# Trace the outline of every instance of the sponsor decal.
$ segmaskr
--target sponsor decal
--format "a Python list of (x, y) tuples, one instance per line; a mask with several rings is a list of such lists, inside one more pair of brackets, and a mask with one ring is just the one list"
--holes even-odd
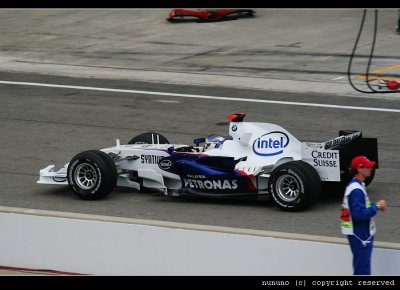
[(283, 132), (278, 131), (275, 131), (264, 134), (254, 140), (253, 145), (253, 151), (256, 155), (263, 156), (273, 156), (278, 155), (283, 153), (284, 149), (288, 146), (289, 142), (289, 138), (287, 134)]
[(187, 177), (191, 178), (202, 179), (206, 179), (206, 176), (202, 174), (199, 175), (195, 174), (187, 174)]
[(186, 178), (183, 178), (185, 188), (186, 187), (188, 187), (196, 189), (221, 190), (225, 190), (227, 189), (234, 190), (238, 188), (238, 182), (236, 179), (230, 180), (225, 179), (223, 180), (202, 180)]
[(233, 125), (232, 127), (232, 131), (235, 131), (233, 132), (237, 131), (237, 125)]
[(302, 160), (306, 162), (314, 167), (318, 173), (322, 181), (340, 181), (340, 151), (336, 150), (326, 150), (322, 148), (318, 148), (322, 144), (312, 143), (302, 143)]
[(164, 170), (167, 170), (171, 168), (172, 164), (171, 160), (164, 160), (159, 163), (159, 167)]
[(314, 150), (310, 153), (313, 159), (313, 165), (316, 167), (338, 167), (339, 165), (339, 161), (338, 163), (339, 158), (339, 154), (336, 150), (336, 152), (330, 151), (322, 151)]
[(160, 161), (164, 156), (152, 155), (141, 155), (141, 163), (146, 164), (158, 164)]
[(324, 149), (331, 149), (338, 145), (346, 144), (357, 138), (361, 136), (361, 132), (358, 132), (344, 136), (340, 136), (333, 139), (325, 142), (324, 147)]
[(65, 173), (57, 173), (53, 178), (54, 181), (57, 182), (65, 182), (67, 179), (67, 174)]

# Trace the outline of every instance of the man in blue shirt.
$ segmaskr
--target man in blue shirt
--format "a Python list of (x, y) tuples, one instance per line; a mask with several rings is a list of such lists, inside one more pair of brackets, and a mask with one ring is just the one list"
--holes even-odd
[(370, 160), (364, 156), (356, 156), (351, 163), (351, 168), (354, 172), (354, 177), (347, 185), (343, 200), (341, 218), (341, 225), (342, 233), (347, 235), (353, 256), (353, 263), (354, 275), (371, 275), (371, 260), (375, 230), (375, 226), (374, 217), (379, 210), (384, 211), (386, 208), (386, 200), (381, 200), (376, 203), (371, 203), (368, 196), (364, 182), (371, 174), (376, 162)]

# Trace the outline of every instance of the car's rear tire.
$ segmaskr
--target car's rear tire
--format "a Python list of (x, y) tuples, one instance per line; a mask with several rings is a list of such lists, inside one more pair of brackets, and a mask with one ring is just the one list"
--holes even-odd
[(303, 161), (291, 161), (278, 166), (272, 173), (269, 180), (269, 190), (276, 204), (282, 209), (286, 211), (298, 211), (303, 210), (309, 207), (317, 201), (321, 192), (321, 181), (318, 173), (311, 165)]
[(89, 150), (78, 154), (72, 158), (68, 166), (67, 173), (69, 185), (80, 198), (87, 200), (94, 200), (103, 198), (112, 192), (116, 185), (117, 181), (117, 173), (115, 165), (110, 156), (104, 152), (97, 150)]
[(155, 132), (147, 132), (136, 136), (129, 141), (128, 144), (151, 144), (154, 142), (156, 145), (158, 141), (159, 144), (170, 144), (170, 143), (167, 138), (160, 134)]

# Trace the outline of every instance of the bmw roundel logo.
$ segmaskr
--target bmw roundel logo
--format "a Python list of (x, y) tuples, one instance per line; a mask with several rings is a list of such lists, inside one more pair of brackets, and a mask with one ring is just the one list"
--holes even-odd
[(233, 130), (231, 131), (235, 131), (233, 132), (237, 131), (237, 125), (233, 125), (231, 129)]

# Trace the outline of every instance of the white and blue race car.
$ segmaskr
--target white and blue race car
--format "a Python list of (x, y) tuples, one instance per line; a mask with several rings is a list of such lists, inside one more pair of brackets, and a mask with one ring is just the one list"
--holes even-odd
[[(333, 184), (343, 184), (349, 180), (347, 173), (350, 161), (354, 156), (364, 155), (378, 163), (377, 138), (363, 138), (361, 131), (341, 130), (338, 137), (324, 142), (301, 142), (285, 129), (275, 124), (252, 122), (244, 122), (245, 113), (237, 113), (229, 116), (229, 137), (225, 138), (217, 135), (211, 135), (206, 138), (199, 138), (194, 140), (195, 145), (172, 144), (163, 136), (157, 133), (149, 132), (136, 136), (127, 145), (121, 145), (117, 138), (115, 146), (98, 150), (90, 150), (79, 153), (60, 169), (56, 170), (54, 165), (50, 165), (40, 171), (39, 184), (67, 184), (82, 199), (100, 199), (111, 193), (116, 186), (135, 188), (142, 191), (157, 190), (171, 196), (198, 195), (213, 197), (244, 197), (262, 199), (272, 196), (276, 204), (281, 208), (288, 211), (299, 211), (307, 208), (316, 202), (321, 194), (322, 183)], [(374, 174), (365, 182), (369, 184), (373, 178)]]

